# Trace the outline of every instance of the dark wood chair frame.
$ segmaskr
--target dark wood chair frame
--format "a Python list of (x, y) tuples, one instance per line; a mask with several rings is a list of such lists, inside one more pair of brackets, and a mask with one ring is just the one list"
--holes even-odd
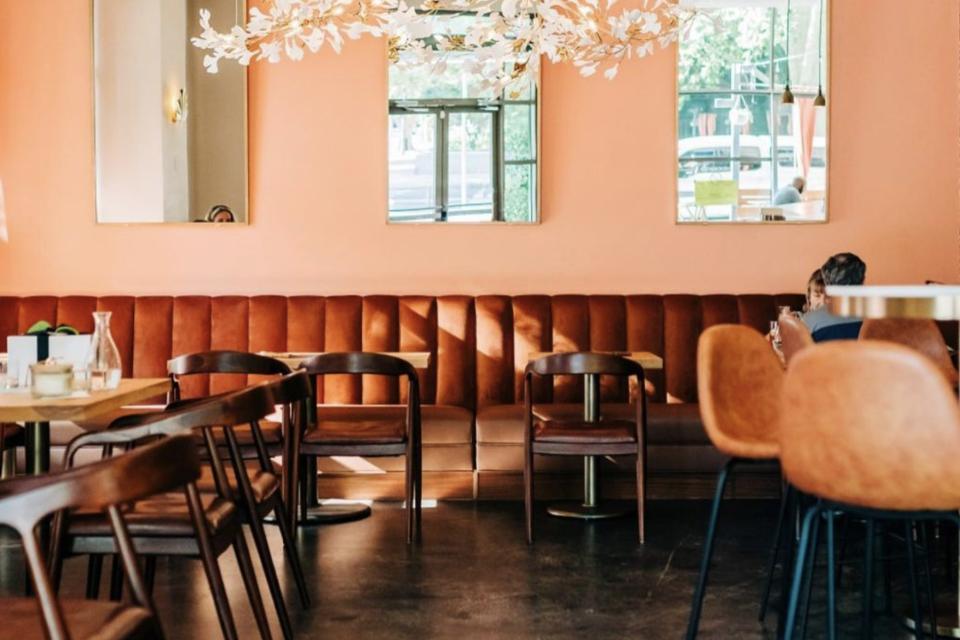
[[(138, 565), (134, 545), (124, 520), (121, 505), (161, 493), (182, 489), (188, 497), (197, 493), (195, 483), (201, 470), (195, 444), (190, 436), (184, 435), (166, 439), (126, 455), (46, 476), (20, 478), (0, 482), (0, 523), (16, 530), (22, 539), (30, 576), (46, 635), (51, 640), (68, 640), (70, 636), (63, 610), (57, 598), (54, 580), (43, 557), (37, 532), (38, 524), (52, 514), (61, 514), (69, 508), (102, 511), (109, 522), (113, 541), (121, 559), (134, 606), (146, 609), (150, 615), (147, 632), (152, 637), (162, 639), (164, 635), (152, 599)], [(3, 624), (17, 627), (17, 619), (6, 617)]]
[[(405, 506), (407, 518), (407, 545), (421, 538), (422, 472), (421, 411), (419, 381), (416, 369), (407, 361), (397, 357), (384, 354), (359, 352), (322, 353), (302, 363), (299, 369), (306, 372), (317, 384), (316, 377), (335, 374), (370, 374), (406, 378), (408, 382), (408, 390), (405, 417), (406, 434), (402, 443), (366, 443), (359, 439), (353, 443), (308, 443), (303, 441), (303, 431), (294, 443), (294, 457), (300, 461), (299, 466), (303, 469), (298, 476), (300, 517), (305, 520), (307, 507), (306, 492), (308, 465), (300, 459), (335, 456), (363, 456), (368, 457), (405, 456)], [(314, 424), (317, 411), (307, 411), (312, 419), (304, 421), (307, 429)]]
[[(237, 444), (231, 428), (237, 424), (253, 423), (274, 411), (273, 399), (267, 387), (263, 384), (194, 403), (175, 411), (124, 417), (114, 421), (128, 426), (80, 435), (68, 445), (64, 463), (70, 467), (80, 449), (93, 446), (103, 447), (104, 455), (112, 455), (114, 448), (129, 449), (163, 436), (193, 432), (200, 457), (210, 465), (218, 497), (238, 504), (237, 525), (216, 533), (209, 530), (199, 492), (195, 487), (188, 492), (188, 506), (194, 525), (194, 536), (140, 535), (134, 538), (136, 549), (149, 560), (158, 556), (200, 557), (214, 600), (223, 636), (231, 640), (238, 636), (217, 559), (231, 546), (234, 550), (261, 637), (270, 638), (271, 634), (246, 540), (241, 526), (245, 512), (242, 496), (251, 492), (244, 462), (234, 454)], [(60, 567), (65, 556), (89, 554), (91, 559), (87, 585), (88, 597), (96, 597), (100, 571), (98, 562), (104, 555), (117, 553), (111, 539), (97, 535), (70, 535), (68, 517), (59, 517), (55, 519), (51, 556), (55, 583), (59, 583)], [(222, 429), (231, 451), (230, 460), (242, 494), (239, 500), (233, 494), (214, 433), (214, 429)], [(282, 628), (289, 623), (269, 549), (263, 567), (272, 595), (281, 597), (277, 607)], [(149, 563), (146, 569), (148, 588), (152, 585), (155, 566)], [(255, 541), (263, 537), (263, 529), (254, 523), (251, 527)], [(119, 599), (118, 583), (112, 582), (111, 596)], [(258, 551), (266, 547), (258, 541)]]
[[(548, 355), (528, 363), (524, 373), (525, 424), (524, 437), (524, 494), (527, 543), (533, 543), (534, 455), (580, 456), (595, 455), (636, 455), (637, 494), (639, 539), (642, 544), (645, 540), (646, 449), (646, 415), (645, 372), (639, 363), (616, 355), (587, 352), (575, 352)], [(537, 442), (534, 431), (535, 419), (534, 410), (534, 378), (551, 378), (558, 375), (584, 376), (584, 375), (606, 375), (627, 378), (636, 376), (638, 392), (636, 402), (636, 441), (628, 443), (583, 442), (573, 443)]]

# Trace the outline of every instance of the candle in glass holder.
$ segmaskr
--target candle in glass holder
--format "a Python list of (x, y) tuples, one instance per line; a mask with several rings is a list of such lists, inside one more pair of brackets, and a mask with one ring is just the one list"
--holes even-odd
[(30, 365), (31, 377), (31, 391), (34, 396), (43, 397), (53, 397), (69, 395), (71, 391), (73, 376), (73, 365), (69, 363), (47, 361)]

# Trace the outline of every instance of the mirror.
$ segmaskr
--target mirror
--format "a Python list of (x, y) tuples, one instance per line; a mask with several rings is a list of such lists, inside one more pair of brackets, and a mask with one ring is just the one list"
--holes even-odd
[(248, 222), (247, 181), (247, 109), (246, 66), (224, 64), (218, 74), (207, 74), (202, 63), (204, 52), (192, 46), (188, 40), (199, 32), (198, 16), (201, 8), (211, 9), (218, 29), (226, 30), (244, 18), (245, 0), (93, 0), (96, 199), (97, 222), (106, 223)]
[[(827, 221), (828, 135), (829, 100), (827, 55), (829, 0), (700, 0), (682, 0), (681, 4), (703, 11), (680, 38), (678, 66), (677, 167), (677, 223), (820, 223)], [(792, 100), (785, 99), (785, 88), (789, 84)], [(826, 105), (817, 97), (822, 90)]]
[[(403, 52), (398, 55), (403, 63), (408, 57), (414, 63), (389, 65), (388, 118), (389, 198), (387, 217), (389, 223), (536, 223), (539, 219), (539, 100), (536, 82), (521, 77), (501, 92), (482, 86), (477, 53), (450, 52), (440, 70), (418, 63), (417, 53)], [(431, 18), (431, 33), (463, 34), (479, 16), (438, 13)]]

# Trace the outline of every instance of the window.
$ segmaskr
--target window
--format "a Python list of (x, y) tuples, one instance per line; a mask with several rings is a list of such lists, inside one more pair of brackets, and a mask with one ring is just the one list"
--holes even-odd
[[(826, 95), (826, 50), (820, 55), (821, 43), (825, 49), (828, 5), (821, 7), (821, 0), (793, 0), (791, 5), (789, 57), (787, 50), (787, 0), (682, 0), (682, 4), (703, 10), (680, 40), (678, 72), (678, 222), (749, 222), (767, 220), (810, 222), (826, 220), (827, 156), (827, 109), (813, 106), (821, 81)], [(792, 106), (780, 103), (789, 70), (789, 83), (796, 100)], [(803, 179), (803, 189), (793, 190), (797, 178)]]
[[(468, 72), (471, 53), (450, 54), (442, 73), (426, 67), (391, 66), (389, 80), (389, 222), (535, 222), (538, 218), (537, 177), (537, 99), (535, 85), (519, 81), (498, 96), (482, 88), (478, 77)], [(435, 28), (455, 29), (459, 21), (473, 19), (467, 15), (454, 17), (434, 16)]]

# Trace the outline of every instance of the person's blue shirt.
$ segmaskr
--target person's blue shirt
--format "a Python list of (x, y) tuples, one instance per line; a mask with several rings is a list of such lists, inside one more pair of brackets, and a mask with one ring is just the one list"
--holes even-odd
[(808, 328), (815, 342), (822, 342), (834, 340), (850, 340), (858, 338), (862, 322), (861, 318), (839, 316), (832, 314), (825, 307), (805, 313), (802, 318)]

